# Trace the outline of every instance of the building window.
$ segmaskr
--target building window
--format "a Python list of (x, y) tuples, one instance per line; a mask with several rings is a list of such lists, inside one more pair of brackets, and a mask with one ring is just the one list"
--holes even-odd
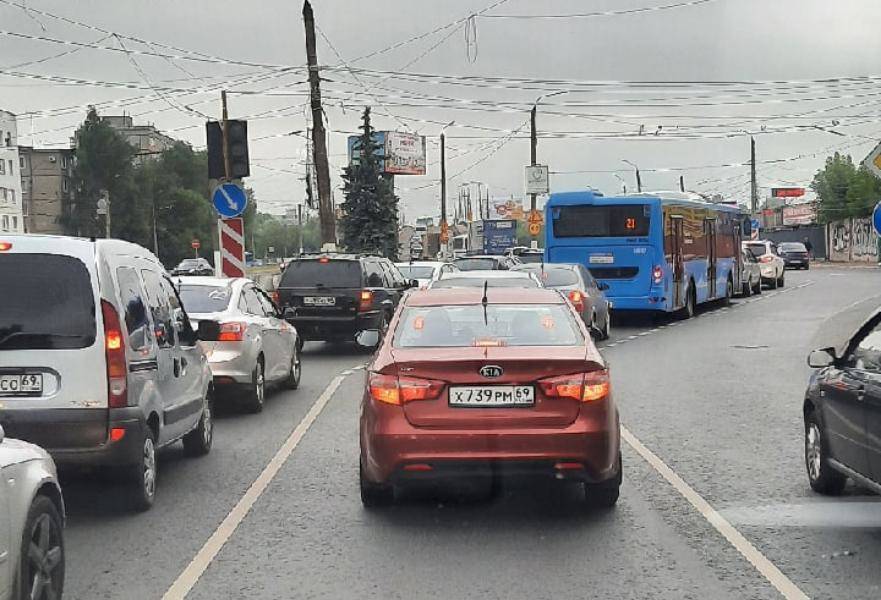
[(5, 175), (6, 173), (5, 168), (5, 164), (3, 160), (1, 158), (0, 160), (0, 175)]
[(13, 161), (10, 158), (8, 161), (8, 171), (9, 175), (13, 175), (14, 173)]
[(16, 197), (15, 190), (10, 188), (9, 193), (9, 198), (10, 202), (14, 205), (16, 202)]
[(0, 221), (1, 224), (2, 222), (2, 228), (5, 232), (9, 230), (9, 217), (5, 215), (2, 217), (2, 221)]
[(0, 202), (5, 203), (7, 199), (7, 192), (6, 188), (4, 188), (0, 187)]
[(17, 216), (12, 216), (12, 231), (17, 231), (18, 227), (18, 220)]
[(62, 188), (63, 192), (68, 192), (69, 190), (69, 178), (67, 177), (63, 177), (62, 180)]
[(68, 165), (68, 160), (67, 156), (62, 155), (62, 169), (67, 169)]
[(26, 157), (24, 156), (20, 156), (19, 158), (20, 168), (23, 169), (25, 168), (26, 164)]

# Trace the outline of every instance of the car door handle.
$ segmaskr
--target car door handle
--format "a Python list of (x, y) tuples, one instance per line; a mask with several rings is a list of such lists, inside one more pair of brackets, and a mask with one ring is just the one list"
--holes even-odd
[(181, 370), (181, 374), (182, 376), (186, 374), (186, 372), (188, 364), (186, 357), (182, 357), (180, 358)]

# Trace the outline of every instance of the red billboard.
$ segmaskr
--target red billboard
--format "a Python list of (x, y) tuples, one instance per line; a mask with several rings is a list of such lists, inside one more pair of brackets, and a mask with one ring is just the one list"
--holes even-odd
[(772, 188), (771, 192), (772, 197), (777, 198), (788, 198), (801, 197), (805, 195), (805, 188), (801, 187), (785, 187), (781, 188)]

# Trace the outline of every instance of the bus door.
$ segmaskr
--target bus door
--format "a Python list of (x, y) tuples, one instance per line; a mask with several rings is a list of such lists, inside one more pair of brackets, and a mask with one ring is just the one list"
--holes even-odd
[(671, 241), (671, 254), (673, 277), (673, 299), (674, 307), (678, 308), (684, 305), (684, 261), (683, 254), (684, 232), (684, 217), (677, 215), (670, 216), (672, 238)]
[(716, 219), (709, 218), (704, 220), (704, 226), (705, 238), (707, 246), (707, 256), (708, 262), (707, 271), (708, 293), (708, 299), (717, 297), (717, 248)]

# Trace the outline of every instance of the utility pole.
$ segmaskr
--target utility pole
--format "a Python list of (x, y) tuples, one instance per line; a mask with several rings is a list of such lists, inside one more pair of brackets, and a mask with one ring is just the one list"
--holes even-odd
[(679, 180), (680, 190), (681, 192), (685, 192), (684, 180), (684, 176), (682, 175), (681, 174)]
[[(530, 122), (531, 124), (530, 142), (531, 154), (531, 160), (530, 164), (534, 166), (537, 162), (537, 136), (536, 125), (537, 103), (536, 101), (531, 110)], [(534, 193), (530, 195), (530, 211), (536, 211), (536, 201), (537, 195)]]
[(302, 203), (297, 205), (298, 219), (298, 244), (299, 254), (303, 254), (303, 218), (302, 220), (303, 212), (303, 207)]
[[(446, 227), (447, 216), (446, 207), (446, 178), (445, 155), (445, 135), (442, 130), (440, 137), (440, 146), (441, 180), (441, 231), (443, 232)], [(442, 248), (446, 245), (442, 242)]]
[(756, 174), (756, 150), (754, 137), (750, 137), (751, 156), (750, 160), (751, 200), (751, 214), (754, 215), (758, 212), (758, 194)]
[(310, 100), (312, 115), (312, 127), (313, 161), (316, 171), (319, 202), (319, 214), (322, 244), (336, 244), (336, 237), (334, 215), (331, 203), (331, 192), (325, 129), (323, 121), (323, 111), (321, 102), (319, 69), (317, 63), (317, 58), (314, 15), (309, 0), (305, 0), (302, 12), (305, 26), (307, 62), (309, 72), (310, 94)]

